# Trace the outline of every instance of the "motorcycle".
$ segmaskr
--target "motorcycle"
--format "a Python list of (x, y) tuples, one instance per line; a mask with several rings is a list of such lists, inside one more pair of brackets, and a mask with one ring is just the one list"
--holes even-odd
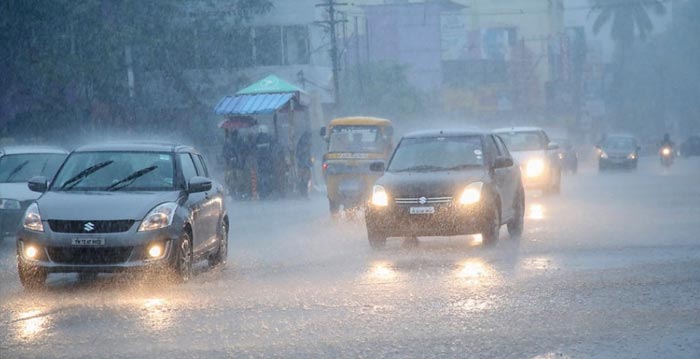
[(672, 165), (674, 160), (674, 156), (672, 147), (668, 146), (662, 146), (659, 152), (661, 164), (666, 167), (670, 167)]

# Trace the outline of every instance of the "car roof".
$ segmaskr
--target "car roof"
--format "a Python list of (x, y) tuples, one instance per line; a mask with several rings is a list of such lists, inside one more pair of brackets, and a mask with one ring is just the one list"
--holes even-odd
[(351, 117), (336, 118), (332, 120), (329, 125), (330, 127), (339, 126), (388, 126), (392, 125), (391, 121), (387, 119), (375, 117), (367, 116), (355, 116)]
[(440, 137), (449, 136), (447, 137), (466, 136), (481, 136), (491, 134), (491, 132), (475, 128), (471, 129), (444, 129), (446, 130), (436, 129), (424, 130), (411, 132), (404, 135), (403, 138), (419, 138)]
[(539, 127), (529, 126), (521, 126), (517, 127), (506, 127), (494, 129), (493, 132), (498, 133), (502, 133), (521, 132), (529, 132), (544, 131), (543, 129)]
[(85, 145), (77, 148), (74, 152), (124, 151), (145, 152), (190, 152), (199, 153), (194, 148), (181, 144), (166, 142), (109, 142), (105, 143), (100, 143)]
[(48, 146), (20, 145), (14, 146), (4, 146), (0, 147), (0, 155), (27, 154), (67, 154), (69, 152), (62, 148), (54, 146)]

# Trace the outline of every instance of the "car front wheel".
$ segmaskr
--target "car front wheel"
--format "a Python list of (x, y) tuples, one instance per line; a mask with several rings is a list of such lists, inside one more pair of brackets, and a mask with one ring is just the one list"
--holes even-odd
[(497, 206), (495, 204), (491, 206), (490, 212), (485, 219), (484, 229), (481, 233), (482, 239), (482, 243), (487, 246), (491, 246), (495, 244), (499, 237), (500, 228), (501, 224), (500, 219), (500, 212)]
[(45, 284), (48, 275), (47, 271), (41, 268), (33, 266), (26, 265), (21, 259), (18, 263), (18, 272), (20, 281), (23, 286), (26, 290), (37, 290), (43, 288)]
[(228, 253), (228, 227), (224, 222), (221, 227), (221, 232), (220, 237), (219, 248), (217, 252), (210, 260), (209, 264), (213, 267), (219, 265), (225, 265), (227, 261)]
[(192, 252), (190, 235), (186, 232), (182, 234), (182, 235), (177, 248), (177, 255), (173, 270), (174, 281), (181, 283), (184, 283), (189, 281), (192, 275)]
[(525, 208), (524, 197), (524, 193), (523, 188), (519, 189), (515, 204), (513, 209), (514, 215), (513, 219), (507, 224), (508, 231), (511, 238), (519, 238), (522, 234), (524, 226), (524, 216)]
[(369, 228), (368, 229), (368, 237), (369, 243), (372, 249), (375, 250), (380, 250), (384, 248), (386, 244), (386, 236), (376, 231)]

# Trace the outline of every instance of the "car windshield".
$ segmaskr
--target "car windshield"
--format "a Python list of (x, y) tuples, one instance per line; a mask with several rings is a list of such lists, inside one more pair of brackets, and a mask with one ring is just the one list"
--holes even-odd
[(424, 172), (458, 170), (466, 169), (472, 167), (479, 167), (483, 165), (482, 143), (479, 136), (445, 136), (440, 137), (406, 138), (401, 141), (388, 167), (388, 172)]
[(53, 177), (56, 171), (67, 155), (61, 154), (47, 154), (38, 153), (34, 154), (13, 154), (0, 157), (0, 183), (20, 183), (29, 181), (33, 176), (43, 176), (47, 178)]
[(527, 131), (523, 132), (507, 132), (499, 133), (499, 135), (504, 141), (510, 151), (529, 151), (542, 150), (546, 149), (547, 141), (541, 132), (537, 131)]
[(602, 147), (615, 150), (616, 149), (623, 150), (632, 149), (636, 147), (636, 143), (634, 139), (629, 137), (607, 137), (603, 143)]
[(386, 143), (377, 126), (334, 126), (331, 131), (329, 145), (329, 152), (364, 153), (379, 153), (384, 152)]
[(173, 156), (168, 153), (144, 152), (78, 152), (70, 155), (56, 177), (51, 189), (55, 191), (164, 191), (175, 189)]

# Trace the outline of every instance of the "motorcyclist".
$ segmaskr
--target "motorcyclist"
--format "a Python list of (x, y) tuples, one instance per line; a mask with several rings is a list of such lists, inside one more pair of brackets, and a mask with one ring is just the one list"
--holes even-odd
[(660, 144), (660, 148), (669, 147), (672, 149), (673, 149), (675, 145), (673, 141), (670, 138), (670, 136), (667, 132), (665, 135), (664, 133), (664, 137)]

